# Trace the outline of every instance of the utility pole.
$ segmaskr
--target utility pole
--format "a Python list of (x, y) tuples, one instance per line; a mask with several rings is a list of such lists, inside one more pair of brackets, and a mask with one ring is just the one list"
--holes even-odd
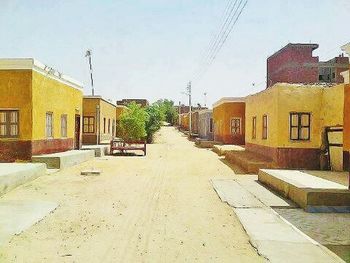
[(89, 66), (90, 74), (91, 83), (92, 91), (92, 96), (94, 96), (94, 87), (93, 76), (92, 61), (92, 52), (91, 50), (87, 50), (85, 56), (86, 57), (88, 57)]
[(191, 137), (192, 133), (192, 117), (191, 115), (192, 111), (191, 107), (192, 109), (191, 93), (191, 80), (188, 84), (187, 88), (187, 92), (189, 97), (189, 137)]

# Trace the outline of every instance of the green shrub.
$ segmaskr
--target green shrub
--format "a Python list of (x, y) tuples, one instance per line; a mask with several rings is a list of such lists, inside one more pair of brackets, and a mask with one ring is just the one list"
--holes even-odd
[(128, 110), (124, 111), (121, 116), (120, 122), (121, 134), (122, 139), (127, 140), (125, 141), (136, 140), (141, 140), (146, 138), (147, 137), (146, 128), (146, 121), (147, 123), (149, 117), (145, 110), (138, 105), (134, 102), (133, 102), (128, 105)]

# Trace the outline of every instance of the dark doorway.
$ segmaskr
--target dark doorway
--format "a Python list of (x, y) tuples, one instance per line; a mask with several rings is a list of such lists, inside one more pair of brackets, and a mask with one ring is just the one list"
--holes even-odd
[(74, 149), (80, 149), (80, 115), (75, 115), (75, 130), (74, 145)]

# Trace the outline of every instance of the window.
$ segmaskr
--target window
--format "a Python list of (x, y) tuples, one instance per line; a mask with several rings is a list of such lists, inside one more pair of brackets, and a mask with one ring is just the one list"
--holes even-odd
[(310, 140), (310, 126), (311, 120), (310, 113), (303, 113), (293, 112), (291, 113), (290, 114), (290, 139), (293, 140)]
[(213, 131), (213, 118), (210, 118), (209, 127), (209, 132), (212, 133)]
[(113, 118), (112, 125), (112, 136), (115, 136), (115, 121)]
[(241, 134), (241, 118), (234, 118), (232, 119), (231, 120), (231, 132), (233, 135), (240, 134)]
[(64, 114), (62, 115), (61, 116), (61, 137), (66, 138), (67, 136), (67, 116), (68, 115)]
[(252, 139), (256, 139), (256, 117), (255, 115), (252, 119)]
[(106, 118), (103, 119), (104, 123), (104, 135), (106, 132)]
[(46, 115), (46, 137), (49, 138), (53, 138), (53, 113), (51, 112), (47, 112)]
[(111, 122), (110, 124), (110, 119), (108, 119), (108, 134), (110, 134), (110, 126)]
[(0, 137), (5, 138), (15, 138), (19, 136), (19, 111), (17, 110), (0, 110)]
[(268, 117), (267, 115), (263, 115), (263, 124), (262, 135), (262, 139), (267, 139), (268, 135)]
[(95, 118), (93, 117), (87, 116), (85, 117), (84, 115), (83, 120), (83, 133), (94, 133), (95, 122)]

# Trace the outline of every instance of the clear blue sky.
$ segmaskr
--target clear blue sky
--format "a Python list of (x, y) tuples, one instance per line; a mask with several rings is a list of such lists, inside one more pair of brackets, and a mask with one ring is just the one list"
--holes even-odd
[[(86, 48), (92, 49), (95, 84), (98, 94), (113, 100), (132, 97), (147, 98), (151, 101), (162, 98), (185, 102), (187, 97), (181, 94), (198, 67), (201, 55), (208, 45), (211, 37), (217, 27), (226, 4), (227, 0), (68, 0), (55, 1), (47, 0), (0, 0), (0, 51), (1, 57), (33, 57), (84, 83), (86, 95), (90, 92), (88, 65), (84, 55)], [(250, 0), (236, 26), (214, 63), (199, 83), (193, 83), (194, 102), (203, 103), (203, 93), (207, 91), (207, 103), (210, 105), (222, 96), (243, 96), (263, 89), (266, 72), (266, 58), (274, 52), (289, 42), (315, 42), (321, 46), (314, 54), (325, 60), (340, 54), (340, 46), (350, 41), (349, 21), (350, 17), (350, 0)], [(252, 83), (260, 84), (252, 88)]]

